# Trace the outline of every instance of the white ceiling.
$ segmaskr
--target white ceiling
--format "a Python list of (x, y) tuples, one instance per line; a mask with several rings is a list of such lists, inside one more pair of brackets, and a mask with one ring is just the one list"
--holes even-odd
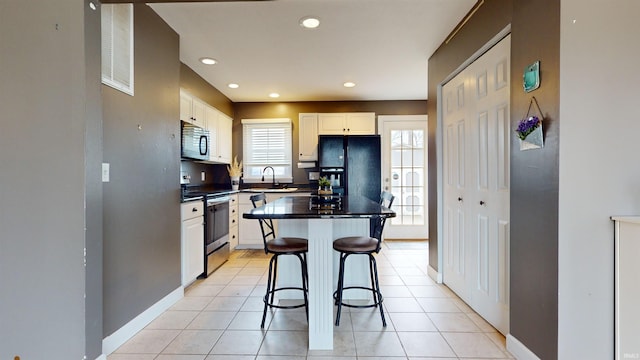
[[(256, 2), (174, 3), (149, 4), (180, 36), (180, 60), (235, 102), (362, 100), (427, 100), (427, 60), (472, 7), (477, 0), (277, 0)], [(318, 16), (322, 22), (319, 28), (311, 30), (298, 26), (299, 19), (308, 15)], [(200, 57), (212, 57), (220, 62), (215, 65), (205, 65), (199, 62)], [(344, 88), (342, 84), (349, 80), (358, 84), (353, 88)], [(267, 95), (272, 92), (281, 93), (280, 99), (272, 99)], [(231, 89), (226, 86), (232, 82), (240, 85), (239, 89)]]

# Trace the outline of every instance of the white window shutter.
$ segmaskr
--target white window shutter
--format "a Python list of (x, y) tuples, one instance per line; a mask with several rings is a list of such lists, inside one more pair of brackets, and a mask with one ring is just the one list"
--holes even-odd
[(133, 4), (103, 4), (101, 8), (102, 16), (102, 82), (107, 85), (131, 95), (133, 95), (133, 62)]
[[(273, 167), (275, 172), (275, 177), (281, 182), (292, 182), (292, 157), (291, 122), (289, 118), (284, 119), (246, 119), (242, 120), (243, 128), (243, 180), (246, 182), (256, 182), (261, 181), (263, 169), (267, 166)], [(269, 180), (272, 173), (268, 172)]]

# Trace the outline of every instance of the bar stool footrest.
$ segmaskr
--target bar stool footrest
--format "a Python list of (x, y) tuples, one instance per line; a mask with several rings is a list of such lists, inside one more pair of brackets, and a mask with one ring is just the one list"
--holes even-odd
[(272, 290), (271, 290), (263, 297), (263, 301), (268, 307), (282, 309), (292, 309), (296, 308), (305, 307), (306, 305), (303, 298), (301, 304), (289, 305), (281, 305), (270, 303), (268, 299), (273, 294), (274, 294), (279, 291), (286, 290), (291, 290), (306, 291), (302, 288), (296, 287), (282, 287), (284, 288), (279, 288)]
[[(343, 306), (354, 308), (363, 308), (378, 307), (383, 302), (383, 298), (381, 292), (377, 290), (378, 301), (374, 301), (373, 303), (365, 305), (357, 305), (345, 303), (343, 300), (342, 305)], [(350, 286), (348, 287), (343, 287), (343, 293), (345, 290), (354, 289), (366, 290), (370, 292), (374, 291), (372, 288), (360, 286)], [(334, 304), (337, 305), (338, 291), (333, 292)]]

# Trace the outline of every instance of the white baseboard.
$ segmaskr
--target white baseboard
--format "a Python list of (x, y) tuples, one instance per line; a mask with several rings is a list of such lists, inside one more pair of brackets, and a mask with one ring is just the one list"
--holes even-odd
[(521, 360), (541, 360), (523, 344), (510, 334), (506, 335), (506, 348), (516, 359)]
[(94, 360), (107, 360), (107, 356), (104, 354), (101, 355), (97, 358)]
[(427, 269), (428, 271), (428, 276), (438, 283), (442, 283), (443, 281), (442, 274), (435, 270), (430, 264)]
[(103, 339), (102, 346), (103, 355), (98, 359), (102, 360), (102, 356), (105, 356), (103, 360), (106, 360), (106, 355), (110, 354), (132, 337), (165, 311), (182, 298), (184, 297), (184, 287), (180, 287), (167, 295), (163, 298), (133, 319), (112, 334)]

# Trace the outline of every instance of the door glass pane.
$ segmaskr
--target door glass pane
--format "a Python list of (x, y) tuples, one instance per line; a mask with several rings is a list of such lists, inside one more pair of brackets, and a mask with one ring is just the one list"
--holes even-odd
[(424, 189), (425, 183), (424, 130), (391, 130), (391, 191), (396, 197), (393, 206), (394, 211), (396, 211), (396, 217), (391, 219), (393, 225), (421, 225), (425, 224), (424, 213)]

